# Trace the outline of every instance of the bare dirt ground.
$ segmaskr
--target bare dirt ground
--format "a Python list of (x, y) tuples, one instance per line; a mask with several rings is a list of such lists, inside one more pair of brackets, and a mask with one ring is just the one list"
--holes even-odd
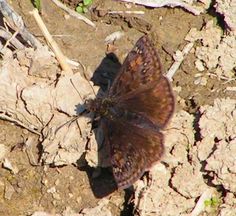
[[(7, 121), (0, 121), (0, 144), (6, 148), (7, 152), (1, 160), (2, 164), (0, 171), (0, 215), (31, 215), (38, 211), (43, 211), (49, 214), (74, 215), (164, 215), (190, 215), (205, 191), (211, 191), (209, 196), (203, 201), (204, 208), (197, 215), (236, 215), (236, 169), (235, 147), (236, 121), (236, 101), (235, 90), (226, 90), (235, 87), (235, 74), (222, 80), (217, 74), (214, 75), (214, 68), (205, 68), (203, 72), (199, 72), (195, 66), (196, 54), (193, 50), (186, 57), (174, 76), (172, 84), (176, 98), (176, 112), (166, 132), (166, 154), (154, 173), (156, 188), (152, 189), (155, 193), (150, 204), (147, 197), (145, 212), (137, 199), (142, 193), (139, 186), (135, 187), (135, 192), (129, 190), (123, 191), (113, 191), (104, 195), (96, 192), (98, 187), (104, 187), (104, 182), (109, 182), (110, 170), (106, 168), (99, 170), (97, 176), (93, 168), (88, 168), (83, 158), (77, 163), (58, 166), (37, 163), (43, 148), (38, 140), (38, 136), (21, 127)], [(111, 58), (106, 58), (106, 46), (104, 39), (113, 32), (124, 31), (124, 36), (115, 42), (115, 53), (121, 63), (138, 38), (145, 33), (149, 33), (154, 42), (159, 54), (163, 67), (164, 72), (168, 70), (174, 61), (173, 56), (177, 49), (182, 50), (187, 43), (185, 38), (192, 27), (202, 31), (209, 21), (213, 21), (214, 28), (219, 30), (223, 36), (222, 21), (219, 15), (212, 10), (196, 16), (180, 8), (158, 8), (154, 9), (131, 5), (132, 10), (141, 10), (146, 13), (140, 16), (139, 22), (129, 21), (121, 16), (97, 16), (96, 12), (92, 16), (96, 25), (95, 29), (82, 22), (73, 18), (65, 19), (65, 13), (49, 0), (45, 0), (42, 17), (46, 25), (65, 55), (69, 58), (80, 62), (86, 67), (85, 72), (90, 79), (95, 71), (104, 70), (110, 76), (120, 66)], [(8, 1), (12, 6), (22, 17), (28, 30), (32, 33), (44, 44), (44, 39), (34, 19), (29, 13), (33, 8), (31, 2), (27, 0)], [(104, 10), (127, 10), (125, 4), (117, 1), (105, 0), (107, 1), (98, 0), (93, 2), (93, 7)], [(98, 76), (96, 80), (102, 87), (106, 88), (107, 82), (103, 77)], [(35, 140), (29, 151), (25, 145), (29, 139)], [(6, 157), (14, 168), (4, 168)], [(67, 96), (64, 100), (70, 101), (70, 91), (63, 93)], [(194, 47), (200, 45), (199, 40)]]

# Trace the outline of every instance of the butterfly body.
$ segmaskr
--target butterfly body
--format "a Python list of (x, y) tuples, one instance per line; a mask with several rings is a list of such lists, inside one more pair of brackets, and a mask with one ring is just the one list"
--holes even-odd
[(110, 88), (108, 92), (108, 97), (95, 99), (88, 102), (88, 109), (100, 115), (105, 134), (105, 143), (109, 146), (114, 177), (116, 181), (118, 188), (126, 188), (133, 184), (138, 179), (157, 162), (159, 161), (164, 152), (163, 137), (162, 131), (170, 119), (174, 111), (174, 98), (171, 87), (166, 77), (162, 76), (162, 70), (159, 58), (153, 45), (147, 36), (143, 36), (137, 42), (126, 58), (120, 70)]

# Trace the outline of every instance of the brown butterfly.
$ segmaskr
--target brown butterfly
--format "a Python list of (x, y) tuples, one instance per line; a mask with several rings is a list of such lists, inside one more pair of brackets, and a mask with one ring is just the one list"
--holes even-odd
[(101, 122), (105, 131), (105, 143), (109, 146), (113, 173), (118, 188), (126, 188), (130, 186), (137, 180), (158, 161), (159, 161), (164, 151), (162, 131), (170, 119), (174, 111), (174, 98), (171, 87), (166, 77), (163, 76), (160, 61), (154, 46), (146, 35), (140, 38), (126, 58), (109, 91), (107, 97), (88, 101), (86, 105), (88, 110), (96, 112), (101, 118)]

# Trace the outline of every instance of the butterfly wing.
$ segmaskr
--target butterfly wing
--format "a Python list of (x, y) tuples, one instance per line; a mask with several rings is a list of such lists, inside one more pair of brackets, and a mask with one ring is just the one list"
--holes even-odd
[(125, 60), (109, 91), (109, 96), (118, 98), (123, 97), (128, 94), (132, 94), (138, 90), (144, 89), (146, 88), (150, 88), (151, 85), (156, 83), (162, 76), (161, 71), (162, 71), (160, 61), (154, 46), (150, 40), (149, 40), (148, 36), (144, 35), (137, 42), (132, 50), (130, 51)]
[(174, 97), (169, 82), (162, 74), (161, 66), (159, 58), (153, 45), (150, 41), (147, 36), (143, 36), (137, 42), (133, 50), (129, 53), (124, 62), (119, 73), (115, 79), (109, 91), (109, 99), (113, 105), (109, 107), (103, 119), (105, 123), (108, 132), (106, 136), (106, 142), (110, 148), (111, 154), (111, 161), (113, 170), (113, 174), (119, 188), (127, 188), (143, 175), (144, 172), (149, 169), (153, 164), (159, 160), (164, 151), (163, 142), (163, 135), (160, 130), (164, 128), (173, 113), (174, 107)]
[(115, 100), (117, 108), (138, 114), (139, 116), (143, 116), (151, 121), (155, 125), (161, 129), (165, 127), (174, 110), (174, 97), (169, 83), (166, 77), (163, 76), (160, 61), (154, 46), (146, 35), (139, 39), (133, 49), (128, 55), (125, 60), (119, 73), (113, 83), (109, 92), (109, 96)]
[(138, 116), (142, 116), (149, 120), (160, 129), (164, 128), (173, 114), (175, 105), (174, 98), (170, 85), (166, 77), (162, 77), (155, 86), (151, 88), (133, 95), (130, 97), (122, 99), (116, 105), (117, 109), (127, 110), (125, 112), (130, 112), (138, 114)]
[(152, 165), (160, 159), (162, 155), (164, 150), (163, 143), (163, 135), (159, 131), (149, 130), (137, 127), (131, 124), (117, 120), (115, 121), (106, 121), (106, 127), (108, 130), (108, 136), (106, 136), (106, 142), (109, 146), (111, 153), (111, 161), (113, 170), (113, 174), (117, 184), (118, 188), (124, 189), (130, 186), (143, 175), (144, 172), (151, 168)]

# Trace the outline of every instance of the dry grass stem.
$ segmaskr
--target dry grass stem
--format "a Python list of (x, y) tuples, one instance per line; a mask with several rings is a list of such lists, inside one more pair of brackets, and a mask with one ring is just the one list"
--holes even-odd
[(176, 55), (176, 57), (175, 61), (170, 68), (167, 73), (166, 76), (171, 82), (174, 75), (179, 68), (184, 59), (185, 56), (189, 53), (192, 48), (194, 44), (194, 43), (191, 42), (187, 44), (184, 48), (182, 52), (178, 52)]
[(69, 15), (74, 17), (85, 22), (87, 24), (95, 28), (96, 26), (92, 21), (80, 14), (75, 11), (72, 10), (65, 5), (61, 2), (57, 0), (52, 0), (53, 2), (54, 3), (59, 7), (68, 13)]
[(34, 9), (34, 10), (30, 12), (34, 17), (37, 23), (45, 38), (51, 47), (56, 56), (57, 59), (63, 70), (64, 71), (69, 74), (73, 74), (73, 72), (69, 65), (67, 63), (66, 59), (64, 55), (55, 41), (49, 32), (42, 19), (39, 14), (37, 9)]

